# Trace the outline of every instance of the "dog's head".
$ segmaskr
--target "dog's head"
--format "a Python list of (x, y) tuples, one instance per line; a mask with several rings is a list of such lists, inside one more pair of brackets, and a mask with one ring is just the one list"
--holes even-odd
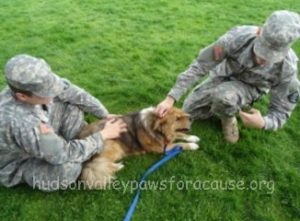
[(151, 112), (145, 119), (145, 121), (147, 117), (147, 124), (154, 133), (157, 133), (163, 136), (165, 140), (169, 142), (173, 142), (178, 132), (185, 133), (189, 131), (191, 127), (191, 120), (189, 114), (186, 113), (182, 110), (174, 107), (162, 118), (161, 118), (155, 115), (154, 110), (153, 108)]

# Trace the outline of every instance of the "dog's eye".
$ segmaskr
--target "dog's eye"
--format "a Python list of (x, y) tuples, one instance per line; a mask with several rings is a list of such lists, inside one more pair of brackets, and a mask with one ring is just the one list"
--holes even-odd
[(180, 119), (180, 117), (176, 117), (176, 121), (179, 121)]

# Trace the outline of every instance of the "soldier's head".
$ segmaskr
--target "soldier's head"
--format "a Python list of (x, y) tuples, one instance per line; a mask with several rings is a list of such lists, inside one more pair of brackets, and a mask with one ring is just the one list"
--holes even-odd
[(254, 44), (254, 52), (257, 57), (262, 61), (270, 63), (276, 63), (282, 61), (288, 53), (290, 49), (292, 44), (300, 37), (300, 17), (297, 13), (284, 10), (280, 10), (272, 13), (268, 18), (260, 30)]
[(7, 83), (11, 89), (17, 99), (23, 102), (33, 104), (47, 104), (52, 101), (53, 97), (57, 96), (57, 95), (63, 91), (64, 85), (60, 78), (54, 74), (51, 70), (50, 66), (42, 59), (36, 58), (29, 55), (22, 54), (13, 57), (6, 63), (4, 71)]

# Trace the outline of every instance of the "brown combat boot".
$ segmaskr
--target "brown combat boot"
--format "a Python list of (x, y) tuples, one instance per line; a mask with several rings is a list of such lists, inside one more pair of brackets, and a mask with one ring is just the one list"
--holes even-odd
[(237, 121), (236, 117), (230, 117), (228, 118), (223, 118), (221, 119), (222, 125), (222, 127), (224, 138), (227, 142), (232, 143), (236, 143), (239, 139), (239, 133)]

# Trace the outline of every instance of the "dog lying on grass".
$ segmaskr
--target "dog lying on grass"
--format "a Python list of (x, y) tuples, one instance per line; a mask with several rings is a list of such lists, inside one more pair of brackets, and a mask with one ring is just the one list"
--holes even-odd
[[(185, 134), (190, 130), (191, 122), (189, 115), (177, 108), (173, 108), (162, 118), (160, 118), (155, 114), (153, 106), (134, 113), (118, 117), (116, 118), (120, 118), (127, 124), (127, 132), (121, 134), (120, 138), (105, 141), (104, 147), (103, 151), (95, 155), (88, 161), (84, 164), (80, 179), (85, 182), (90, 189), (103, 188), (114, 179), (114, 174), (118, 171), (123, 168), (123, 163), (117, 162), (126, 156), (134, 154), (143, 154), (149, 152), (163, 153), (164, 149), (169, 150), (179, 144), (185, 150), (195, 150), (200, 147), (196, 144), (200, 139), (196, 136)], [(79, 135), (79, 138), (83, 138), (102, 129), (104, 127), (106, 120), (101, 120), (85, 126)], [(175, 143), (178, 139), (179, 140), (184, 142)]]

